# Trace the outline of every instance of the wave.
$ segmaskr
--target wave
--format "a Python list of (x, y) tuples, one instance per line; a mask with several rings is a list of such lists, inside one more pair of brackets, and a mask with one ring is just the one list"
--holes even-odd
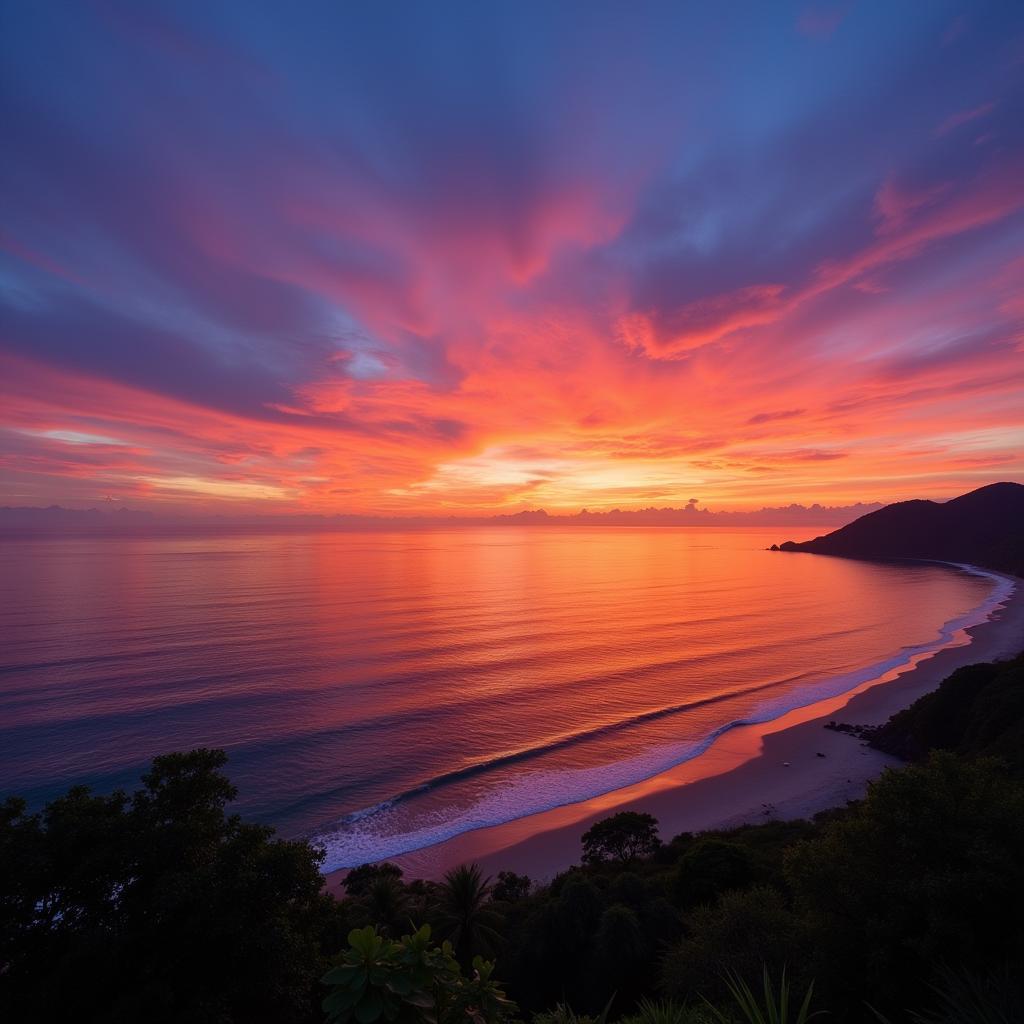
[(807, 673), (652, 710), (589, 729), (573, 732), (542, 744), (506, 752), (443, 773), (374, 805), (351, 812), (307, 837), (326, 851), (325, 872), (409, 853), (478, 829), (492, 827), (569, 804), (591, 799), (642, 781), (700, 756), (721, 736), (738, 727), (770, 722), (788, 713), (839, 696), (950, 645), (963, 630), (985, 621), (1011, 597), (1016, 581), (999, 574), (961, 563), (940, 563), (993, 581), (994, 587), (987, 599), (970, 611), (944, 623), (933, 641), (904, 647), (891, 656), (853, 671), (814, 681), (760, 705), (749, 714), (723, 723), (698, 740), (658, 746), (636, 757), (598, 766), (535, 772), (506, 782), (466, 807), (415, 808), (424, 797), (473, 778), (480, 777), (606, 736), (715, 704), (766, 691), (807, 678)]

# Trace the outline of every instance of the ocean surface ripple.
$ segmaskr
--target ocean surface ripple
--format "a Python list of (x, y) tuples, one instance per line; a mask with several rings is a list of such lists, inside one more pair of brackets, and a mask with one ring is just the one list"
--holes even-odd
[(698, 756), (721, 734), (845, 692), (953, 641), (1006, 600), (1013, 582), (969, 567), (919, 563), (874, 563), (766, 552), (778, 532), (749, 529), (493, 529), (233, 538), (69, 539), (0, 544), (0, 795), (21, 794), (35, 807), (78, 782), (103, 790), (132, 786), (154, 754), (203, 745), (227, 748), (242, 814), (325, 846), (329, 870), (408, 852), (480, 828), (609, 792)]

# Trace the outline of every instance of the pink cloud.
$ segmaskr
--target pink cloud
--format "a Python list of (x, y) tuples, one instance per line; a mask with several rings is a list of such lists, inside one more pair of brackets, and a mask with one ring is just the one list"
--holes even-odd
[(899, 184), (894, 178), (890, 177), (885, 180), (875, 195), (874, 212), (878, 224), (877, 228), (878, 234), (888, 234), (903, 228), (912, 215), (932, 205), (951, 187), (949, 183), (942, 183), (921, 188), (915, 188)]
[(853, 3), (846, 2), (832, 5), (815, 5), (806, 9), (797, 20), (797, 28), (800, 33), (811, 38), (826, 38), (832, 35), (849, 13)]
[(955, 113), (949, 116), (938, 125), (934, 132), (934, 137), (942, 137), (949, 134), (959, 127), (985, 117), (995, 109), (995, 102), (988, 102), (973, 108)]

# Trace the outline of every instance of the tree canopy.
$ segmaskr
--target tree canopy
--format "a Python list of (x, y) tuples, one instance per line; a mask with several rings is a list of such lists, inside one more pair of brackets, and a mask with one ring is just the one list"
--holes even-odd
[(37, 814), (27, 814), (23, 800), (9, 799), (0, 811), (0, 1018), (11, 1021), (65, 1019), (141, 1022), (305, 1021), (317, 1018), (317, 980), (341, 938), (337, 904), (322, 892), (321, 855), (305, 843), (275, 839), (271, 828), (244, 822), (224, 810), (236, 791), (222, 772), (227, 757), (220, 751), (203, 749), (156, 758), (135, 794), (96, 795), (78, 786)]
[(660, 842), (657, 831), (657, 820), (651, 815), (643, 812), (623, 811), (595, 823), (582, 837), (584, 863), (593, 864), (605, 861), (627, 861), (650, 855), (656, 850)]

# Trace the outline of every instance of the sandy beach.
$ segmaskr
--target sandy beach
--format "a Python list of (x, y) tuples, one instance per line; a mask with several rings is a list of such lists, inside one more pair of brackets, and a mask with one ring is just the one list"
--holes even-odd
[[(1024, 580), (1013, 578), (1016, 586), (1009, 598), (982, 623), (962, 631), (946, 646), (841, 695), (789, 713), (767, 723), (738, 727), (724, 734), (702, 755), (635, 785), (501, 825), (466, 833), (446, 842), (391, 859), (403, 867), (407, 878), (437, 879), (453, 865), (476, 860), (487, 874), (509, 869), (544, 881), (579, 860), (581, 834), (596, 820), (622, 810), (643, 810), (658, 818), (664, 841), (678, 834), (768, 820), (804, 818), (863, 796), (868, 782), (898, 760), (868, 747), (855, 738), (823, 727), (831, 720), (876, 726), (935, 687), (961, 665), (1010, 657), (1024, 649)], [(327, 889), (338, 891), (344, 870), (327, 875)]]

